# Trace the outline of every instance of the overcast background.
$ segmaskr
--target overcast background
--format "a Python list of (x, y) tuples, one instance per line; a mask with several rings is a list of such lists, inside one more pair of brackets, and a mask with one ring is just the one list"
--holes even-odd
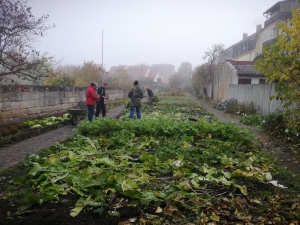
[(35, 47), (42, 52), (49, 52), (49, 55), (54, 55), (57, 60), (63, 59), (62, 64), (82, 65), (83, 61), (93, 61), (98, 64), (102, 64), (102, 29), (103, 31), (103, 64), (108, 71), (111, 66), (124, 65), (136, 65), (143, 63), (151, 65), (160, 63), (173, 64), (177, 69), (182, 62), (188, 62), (192, 64), (193, 68), (203, 63), (204, 52), (214, 44), (223, 43), (227, 48), (241, 40), (244, 32), (249, 35), (255, 33), (256, 25), (261, 24), (266, 20), (262, 13), (280, 0), (29, 0), (28, 5), (32, 7), (32, 13), (38, 18), (44, 14), (49, 14), (48, 24), (56, 23), (56, 27), (48, 30), (47, 35), (40, 40)]

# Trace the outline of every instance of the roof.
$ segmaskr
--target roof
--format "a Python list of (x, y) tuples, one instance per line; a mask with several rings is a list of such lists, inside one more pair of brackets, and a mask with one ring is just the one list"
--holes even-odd
[(280, 4), (283, 2), (285, 2), (285, 0), (284, 1), (280, 1), (276, 3), (263, 13), (263, 15), (268, 14), (273, 12), (278, 11), (279, 7), (280, 9)]
[(149, 73), (148, 77), (154, 79), (155, 79), (155, 78), (158, 73), (158, 71), (151, 70)]
[(146, 77), (149, 72), (150, 66), (144, 65), (141, 65), (137, 66), (128, 66), (127, 69), (127, 73), (128, 73), (130, 77), (135, 78), (141, 78)]
[(233, 65), (255, 65), (255, 62), (253, 61), (240, 61), (230, 60), (226, 60), (224, 61), (229, 62)]
[(240, 76), (250, 75), (253, 76), (264, 76), (260, 72), (255, 69), (255, 62), (253, 61), (242, 61), (226, 60), (226, 62), (231, 63), (237, 71), (237, 75)]

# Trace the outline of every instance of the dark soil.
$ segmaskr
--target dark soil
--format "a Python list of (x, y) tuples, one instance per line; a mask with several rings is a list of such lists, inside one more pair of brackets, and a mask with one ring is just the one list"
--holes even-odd
[(136, 217), (138, 218), (141, 212), (141, 210), (137, 208), (129, 207), (117, 209), (120, 214), (120, 217), (114, 217), (105, 215), (101, 216), (93, 215), (92, 212), (87, 212), (81, 213), (75, 217), (70, 217), (70, 209), (73, 208), (77, 200), (77, 197), (71, 195), (67, 198), (63, 198), (60, 202), (56, 203), (51, 203), (47, 202), (41, 205), (33, 206), (31, 210), (26, 211), (21, 214), (17, 215), (13, 215), (12, 217), (7, 217), (7, 212), (15, 212), (15, 207), (10, 206), (8, 202), (4, 200), (0, 199), (0, 219), (2, 225), (24, 225), (22, 224), (39, 225), (41, 224), (46, 225), (51, 225), (55, 224), (62, 225), (92, 225), (96, 224), (111, 225), (117, 225), (121, 222)]
[[(20, 213), (16, 213), (18, 203), (22, 202), (23, 196), (19, 196), (9, 201), (3, 197), (3, 193), (7, 188), (7, 183), (12, 181), (14, 178), (22, 176), (28, 173), (27, 169), (23, 165), (19, 164), (1, 172), (0, 178), (0, 225), (41, 225), (39, 224), (50, 225), (56, 224), (61, 225), (100, 225), (118, 225), (122, 222), (133, 218), (136, 221), (131, 225), (139, 224), (139, 218), (146, 213), (155, 214), (156, 206), (142, 206), (130, 207), (126, 206), (115, 209), (112, 207), (106, 207), (100, 210), (104, 212), (100, 213), (96, 210), (89, 211), (85, 210), (75, 217), (70, 217), (70, 211), (75, 205), (79, 197), (71, 193), (65, 196), (61, 196), (59, 201), (46, 202), (40, 205), (39, 204), (33, 205), (30, 209)], [(107, 211), (115, 211), (119, 212), (119, 216), (109, 216)], [(10, 192), (16, 192), (21, 191), (21, 189), (15, 189)]]

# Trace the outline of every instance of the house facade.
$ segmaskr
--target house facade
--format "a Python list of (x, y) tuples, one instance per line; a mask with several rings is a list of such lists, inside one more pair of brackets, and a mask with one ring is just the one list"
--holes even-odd
[(241, 61), (227, 60), (216, 70), (214, 74), (213, 95), (213, 99), (217, 101), (223, 101), (228, 99), (229, 95), (229, 84), (264, 84), (265, 82), (264, 76), (258, 72), (255, 68), (254, 62), (250, 61)]
[(213, 93), (213, 99), (219, 101), (227, 100), (229, 96), (229, 84), (260, 84), (265, 83), (264, 77), (256, 71), (255, 72), (253, 60), (262, 53), (263, 46), (276, 41), (277, 24), (292, 18), (292, 9), (300, 6), (300, 0), (286, 0), (282, 1), (279, 1), (269, 8), (263, 14), (266, 18), (264, 25), (256, 25), (256, 32), (250, 35), (244, 33), (242, 40), (226, 49), (224, 54), (220, 55), (218, 58), (218, 62), (220, 66), (215, 72), (214, 76)]
[(256, 26), (256, 32), (248, 36), (249, 35), (244, 32), (242, 40), (233, 45), (226, 49), (224, 54), (219, 56), (218, 63), (222, 63), (229, 59), (239, 61), (253, 61), (256, 57), (262, 53), (262, 49), (264, 44), (268, 44), (274, 42), (276, 38), (277, 26), (278, 23), (292, 18), (292, 14), (291, 11), (292, 9), (300, 6), (300, 0), (287, 0), (283, 1), (280, 1), (276, 3), (264, 12), (263, 14), (266, 18), (263, 28), (260, 24)]
[(235, 60), (238, 61), (253, 61), (253, 60), (257, 55), (261, 54), (262, 48), (260, 47), (261, 45), (261, 41), (262, 25), (257, 25), (255, 33), (249, 36), (247, 35), (249, 34), (245, 33), (244, 32), (242, 40), (226, 49), (224, 54), (220, 55), (218, 59), (218, 63), (222, 63), (229, 59)]

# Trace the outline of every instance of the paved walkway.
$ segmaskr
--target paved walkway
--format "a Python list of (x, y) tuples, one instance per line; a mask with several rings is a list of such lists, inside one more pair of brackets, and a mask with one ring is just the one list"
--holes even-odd
[[(0, 170), (10, 167), (20, 162), (25, 159), (28, 154), (32, 154), (36, 153), (40, 150), (53, 146), (55, 143), (59, 143), (64, 141), (69, 138), (72, 134), (72, 130), (77, 127), (72, 125), (68, 125), (31, 138), (6, 147), (0, 148)], [(120, 114), (125, 108), (123, 105), (119, 107), (114, 109), (107, 112), (107, 118), (114, 118)]]

